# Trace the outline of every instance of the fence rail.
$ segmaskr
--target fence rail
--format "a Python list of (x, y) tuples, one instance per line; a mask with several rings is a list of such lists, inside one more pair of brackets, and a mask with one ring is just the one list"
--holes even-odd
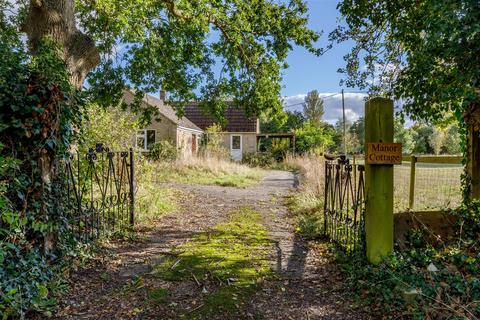
[[(395, 212), (414, 211), (432, 211), (432, 212), (456, 207), (461, 201), (461, 183), (460, 179), (463, 171), (462, 162), (462, 156), (410, 155), (412, 156), (403, 156), (402, 165), (396, 165), (394, 169), (394, 190)], [(352, 162), (358, 164), (363, 164), (364, 159), (363, 155), (353, 155)]]

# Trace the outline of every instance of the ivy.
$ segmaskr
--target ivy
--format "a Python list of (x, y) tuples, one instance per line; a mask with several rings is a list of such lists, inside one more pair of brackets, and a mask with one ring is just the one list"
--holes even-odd
[[(13, 29), (7, 29), (0, 32), (0, 122), (0, 314), (5, 318), (23, 318), (35, 309), (48, 314), (55, 303), (54, 293), (59, 283), (57, 277), (62, 267), (62, 260), (76, 244), (70, 236), (66, 225), (68, 212), (59, 200), (63, 197), (62, 178), (55, 165), (57, 159), (66, 155), (81, 119), (82, 97), (70, 86), (63, 62), (57, 58), (57, 49), (47, 38), (40, 47), (36, 55), (32, 56), (24, 52), (19, 36)], [(45, 168), (48, 164), (50, 173), (49, 180), (45, 179)]]

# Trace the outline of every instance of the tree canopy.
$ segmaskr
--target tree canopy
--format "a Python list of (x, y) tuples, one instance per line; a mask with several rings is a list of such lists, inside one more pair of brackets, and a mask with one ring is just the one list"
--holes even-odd
[(350, 53), (345, 56), (346, 67), (340, 70), (347, 75), (346, 85), (364, 88), (368, 87), (375, 93), (391, 95), (404, 101), (404, 109), (412, 118), (430, 121), (438, 121), (452, 110), (460, 121), (467, 107), (480, 100), (479, 82), (480, 76), (480, 2), (473, 0), (447, 0), (443, 1), (431, 0), (343, 0), (338, 6), (345, 22), (329, 35), (333, 41), (355, 40), (355, 44)]
[[(146, 92), (157, 92), (161, 88), (168, 91), (172, 104), (193, 100), (202, 100), (212, 114), (220, 117), (226, 107), (223, 100), (232, 98), (250, 114), (258, 114), (267, 109), (280, 110), (280, 83), (283, 71), (287, 66), (285, 60), (293, 45), (302, 46), (316, 55), (321, 51), (313, 46), (319, 35), (307, 27), (308, 18), (306, 2), (302, 0), (275, 1), (265, 0), (198, 0), (160, 1), (142, 0), (138, 1), (116, 0), (81, 1), (67, 0), (58, 1), (46, 0), (28, 1), (17, 1), (18, 14), (5, 18), (3, 22), (20, 26), (22, 31), (26, 32), (32, 53), (43, 38), (50, 37), (62, 47), (61, 55), (67, 63), (73, 84), (81, 87), (83, 79), (87, 79), (90, 96), (104, 105), (117, 104), (121, 98), (121, 90), (127, 85), (138, 91), (138, 100)], [(15, 1), (4, 1), (0, 2), (2, 13)], [(58, 23), (52, 25), (52, 17), (58, 18)]]
[(324, 103), (317, 90), (312, 90), (314, 91), (309, 92), (305, 98), (305, 101), (303, 105), (303, 109), (306, 119), (316, 126), (320, 126), (324, 112)]

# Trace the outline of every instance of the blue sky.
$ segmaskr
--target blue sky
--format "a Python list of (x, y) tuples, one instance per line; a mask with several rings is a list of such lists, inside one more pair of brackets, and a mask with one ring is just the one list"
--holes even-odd
[[(313, 89), (327, 92), (338, 91), (342, 90), (339, 84), (341, 77), (337, 70), (344, 65), (343, 56), (349, 51), (351, 44), (344, 43), (335, 46), (332, 50), (319, 57), (313, 55), (309, 53), (303, 48), (297, 47), (291, 52), (287, 60), (290, 68), (285, 71), (284, 77), (282, 94), (285, 96), (295, 95)], [(318, 44), (321, 47), (325, 47), (328, 43), (328, 33), (336, 27), (339, 14), (336, 8), (338, 1), (334, 0), (308, 0), (310, 16), (309, 23), (309, 27), (314, 30), (319, 32), (324, 31)]]
[[(343, 76), (336, 71), (344, 65), (343, 56), (351, 50), (352, 43), (345, 43), (337, 44), (330, 50), (320, 57), (315, 56), (309, 53), (303, 48), (295, 47), (286, 60), (290, 67), (284, 71), (282, 94), (285, 98), (284, 105), (288, 106), (302, 103), (307, 92), (316, 89), (325, 97), (325, 112), (324, 119), (332, 124), (342, 116), (341, 101), (341, 95), (332, 96), (332, 94), (340, 92), (342, 88), (345, 90), (346, 117), (352, 122), (363, 114), (363, 107), (365, 94), (359, 93), (355, 88), (340, 87), (340, 81)], [(309, 12), (309, 27), (314, 30), (323, 33), (318, 43), (318, 47), (326, 47), (328, 43), (328, 34), (338, 26), (340, 15), (336, 8), (338, 0), (308, 0)], [(290, 106), (287, 110), (302, 110), (302, 105)]]

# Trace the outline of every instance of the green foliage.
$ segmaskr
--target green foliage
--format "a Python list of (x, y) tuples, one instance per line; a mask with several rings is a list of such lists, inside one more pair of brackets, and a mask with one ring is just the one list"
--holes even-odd
[(394, 142), (398, 143), (402, 143), (402, 150), (403, 154), (408, 154), (406, 155), (412, 154), (415, 146), (415, 142), (413, 135), (413, 130), (404, 127), (404, 122), (399, 116), (394, 119)]
[(306, 239), (316, 239), (320, 237), (324, 233), (323, 228), (323, 221), (318, 214), (302, 214), (298, 217), (297, 226), (297, 232), (302, 235)]
[(248, 153), (243, 155), (242, 162), (251, 166), (256, 167), (261, 167), (263, 168), (271, 166), (275, 161), (275, 160), (271, 154), (267, 152), (254, 152), (252, 153)]
[(431, 138), (433, 134), (433, 130), (432, 126), (430, 126), (423, 124), (417, 124), (412, 127), (413, 133), (413, 138), (415, 142), (415, 147), (414, 145), (413, 153), (418, 154), (433, 154), (433, 148), (431, 144)]
[[(320, 53), (312, 46), (318, 38), (317, 33), (307, 28), (307, 4), (300, 0), (276, 1), (256, 0), (242, 1), (230, 0), (220, 3), (210, 0), (201, 0), (194, 3), (187, 1), (147, 1), (105, 0), (95, 2), (77, 1), (78, 24), (96, 42), (100, 52), (105, 54), (100, 66), (88, 76), (91, 87), (89, 91), (110, 106), (122, 96), (118, 93), (127, 83), (137, 90), (148, 92), (157, 91), (160, 87), (170, 92), (169, 98), (180, 107), (181, 101), (200, 100), (207, 111), (221, 120), (226, 106), (224, 97), (234, 97), (236, 104), (244, 107), (248, 115), (259, 114), (266, 109), (281, 111), (280, 92), (281, 73), (286, 66), (285, 60), (293, 44), (305, 47), (312, 53)], [(111, 63), (110, 54), (117, 45), (125, 49), (117, 55), (118, 63)], [(218, 60), (222, 65), (222, 73), (215, 72)]]
[(307, 121), (301, 128), (296, 131), (296, 150), (300, 153), (312, 152), (319, 153), (325, 152), (327, 148), (333, 145), (333, 137), (334, 133), (326, 126), (318, 127), (314, 125)]
[(218, 290), (210, 293), (204, 298), (204, 304), (188, 317), (195, 318), (207, 319), (223, 316), (229, 319), (237, 318), (242, 305), (246, 304), (248, 300), (255, 291), (257, 284), (270, 275), (270, 265), (267, 257), (271, 244), (268, 238), (268, 232), (261, 223), (261, 217), (259, 213), (246, 207), (230, 213), (228, 220), (215, 226), (212, 231), (195, 236), (190, 242), (177, 248), (178, 256), (165, 258), (162, 262), (155, 267), (156, 274), (163, 279), (170, 281), (180, 281), (194, 277), (198, 279), (206, 279), (211, 276), (223, 283)]
[(443, 147), (447, 155), (448, 154), (462, 154), (462, 141), (460, 133), (461, 130), (457, 124), (451, 124), (447, 129)]
[[(357, 131), (363, 127), (361, 122), (356, 123), (355, 127), (347, 120), (345, 127), (345, 135), (346, 151), (348, 155), (353, 153), (360, 152), (363, 148), (359, 140), (360, 135), (364, 136), (364, 132)], [(338, 119), (334, 127), (334, 149), (337, 153), (342, 154), (345, 152), (344, 145), (343, 119)]]
[(354, 136), (356, 141), (358, 141), (358, 145), (357, 146), (353, 146), (353, 152), (362, 153), (364, 153), (365, 137), (365, 120), (363, 116), (362, 116), (351, 125), (348, 130), (350, 134), (351, 140)]
[(303, 105), (303, 112), (307, 121), (314, 125), (318, 127), (322, 125), (322, 118), (324, 114), (324, 103), (317, 90), (312, 90), (314, 91), (309, 92), (305, 98), (305, 101)]
[[(348, 276), (350, 285), (361, 303), (370, 306), (370, 311), (374, 314), (409, 314), (416, 319), (451, 317), (460, 319), (467, 318), (475, 318), (480, 316), (480, 279), (478, 275), (480, 263), (480, 258), (458, 248), (450, 247), (439, 250), (429, 247), (411, 248), (406, 251), (395, 253), (378, 266), (374, 266), (359, 258), (346, 257), (339, 253), (339, 262), (343, 270)], [(431, 262), (439, 271), (435, 272), (426, 270)]]
[(159, 186), (158, 171), (157, 163), (150, 161), (141, 155), (137, 155), (135, 160), (136, 168), (135, 210), (137, 214), (137, 224), (141, 227), (151, 227), (153, 222), (163, 215), (174, 211), (178, 209), (178, 202), (177, 200), (182, 194), (181, 190), (162, 187)]
[(35, 56), (31, 56), (24, 52), (19, 35), (10, 29), (3, 29), (0, 33), (0, 129), (0, 291), (0, 312), (4, 317), (23, 318), (28, 310), (34, 310), (48, 314), (54, 302), (54, 293), (59, 287), (55, 276), (75, 244), (70, 237), (65, 224), (69, 213), (60, 200), (63, 196), (62, 180), (50, 174), (55, 168), (56, 158), (64, 156), (68, 149), (76, 127), (80, 125), (82, 105), (79, 94), (73, 90), (68, 82), (64, 63), (57, 58), (55, 46), (47, 40), (41, 43)]
[(207, 157), (214, 157), (220, 159), (230, 159), (230, 154), (228, 150), (223, 147), (223, 141), (222, 128), (220, 124), (214, 124), (209, 127), (205, 129), (205, 139), (200, 150), (200, 155)]
[(479, 32), (480, 22), (478, 1), (471, 0), (455, 1), (445, 1), (427, 0), (417, 1), (413, 4), (409, 1), (370, 0), (366, 1), (344, 0), (338, 6), (346, 24), (341, 26), (329, 35), (333, 41), (355, 40), (355, 45), (346, 57), (346, 68), (340, 70), (347, 75), (347, 86), (364, 88), (369, 86), (373, 92), (386, 94), (393, 93), (396, 98), (404, 101), (403, 109), (414, 118), (432, 122), (442, 119), (453, 112), (459, 121), (462, 117), (463, 109), (473, 101), (479, 101), (478, 84), (480, 65), (477, 55), (480, 49)]
[(118, 108), (105, 108), (93, 103), (87, 106), (84, 115), (85, 119), (81, 128), (81, 146), (87, 149), (81, 151), (88, 151), (89, 148), (93, 148), (98, 143), (102, 143), (111, 150), (120, 151), (126, 150), (133, 145), (135, 136), (140, 124), (138, 119), (129, 112), (123, 111)]
[(302, 113), (298, 111), (285, 111), (272, 115), (262, 115), (260, 118), (260, 128), (262, 133), (287, 133), (299, 128), (303, 125), (306, 120)]
[(463, 205), (452, 214), (460, 216), (458, 231), (455, 240), (435, 248), (430, 245), (426, 238), (429, 234), (427, 228), (409, 230), (406, 236), (406, 250), (398, 250), (378, 266), (373, 266), (360, 257), (353, 258), (344, 256), (340, 251), (337, 257), (341, 267), (348, 277), (350, 285), (360, 303), (368, 305), (373, 314), (382, 315), (387, 314), (395, 316), (406, 315), (415, 319), (436, 318), (475, 319), (480, 317), (480, 237), (480, 206), (478, 202), (473, 202)]
[(152, 146), (147, 156), (149, 159), (157, 161), (173, 161), (177, 159), (178, 155), (178, 150), (173, 144), (166, 140), (164, 140), (156, 143)]

